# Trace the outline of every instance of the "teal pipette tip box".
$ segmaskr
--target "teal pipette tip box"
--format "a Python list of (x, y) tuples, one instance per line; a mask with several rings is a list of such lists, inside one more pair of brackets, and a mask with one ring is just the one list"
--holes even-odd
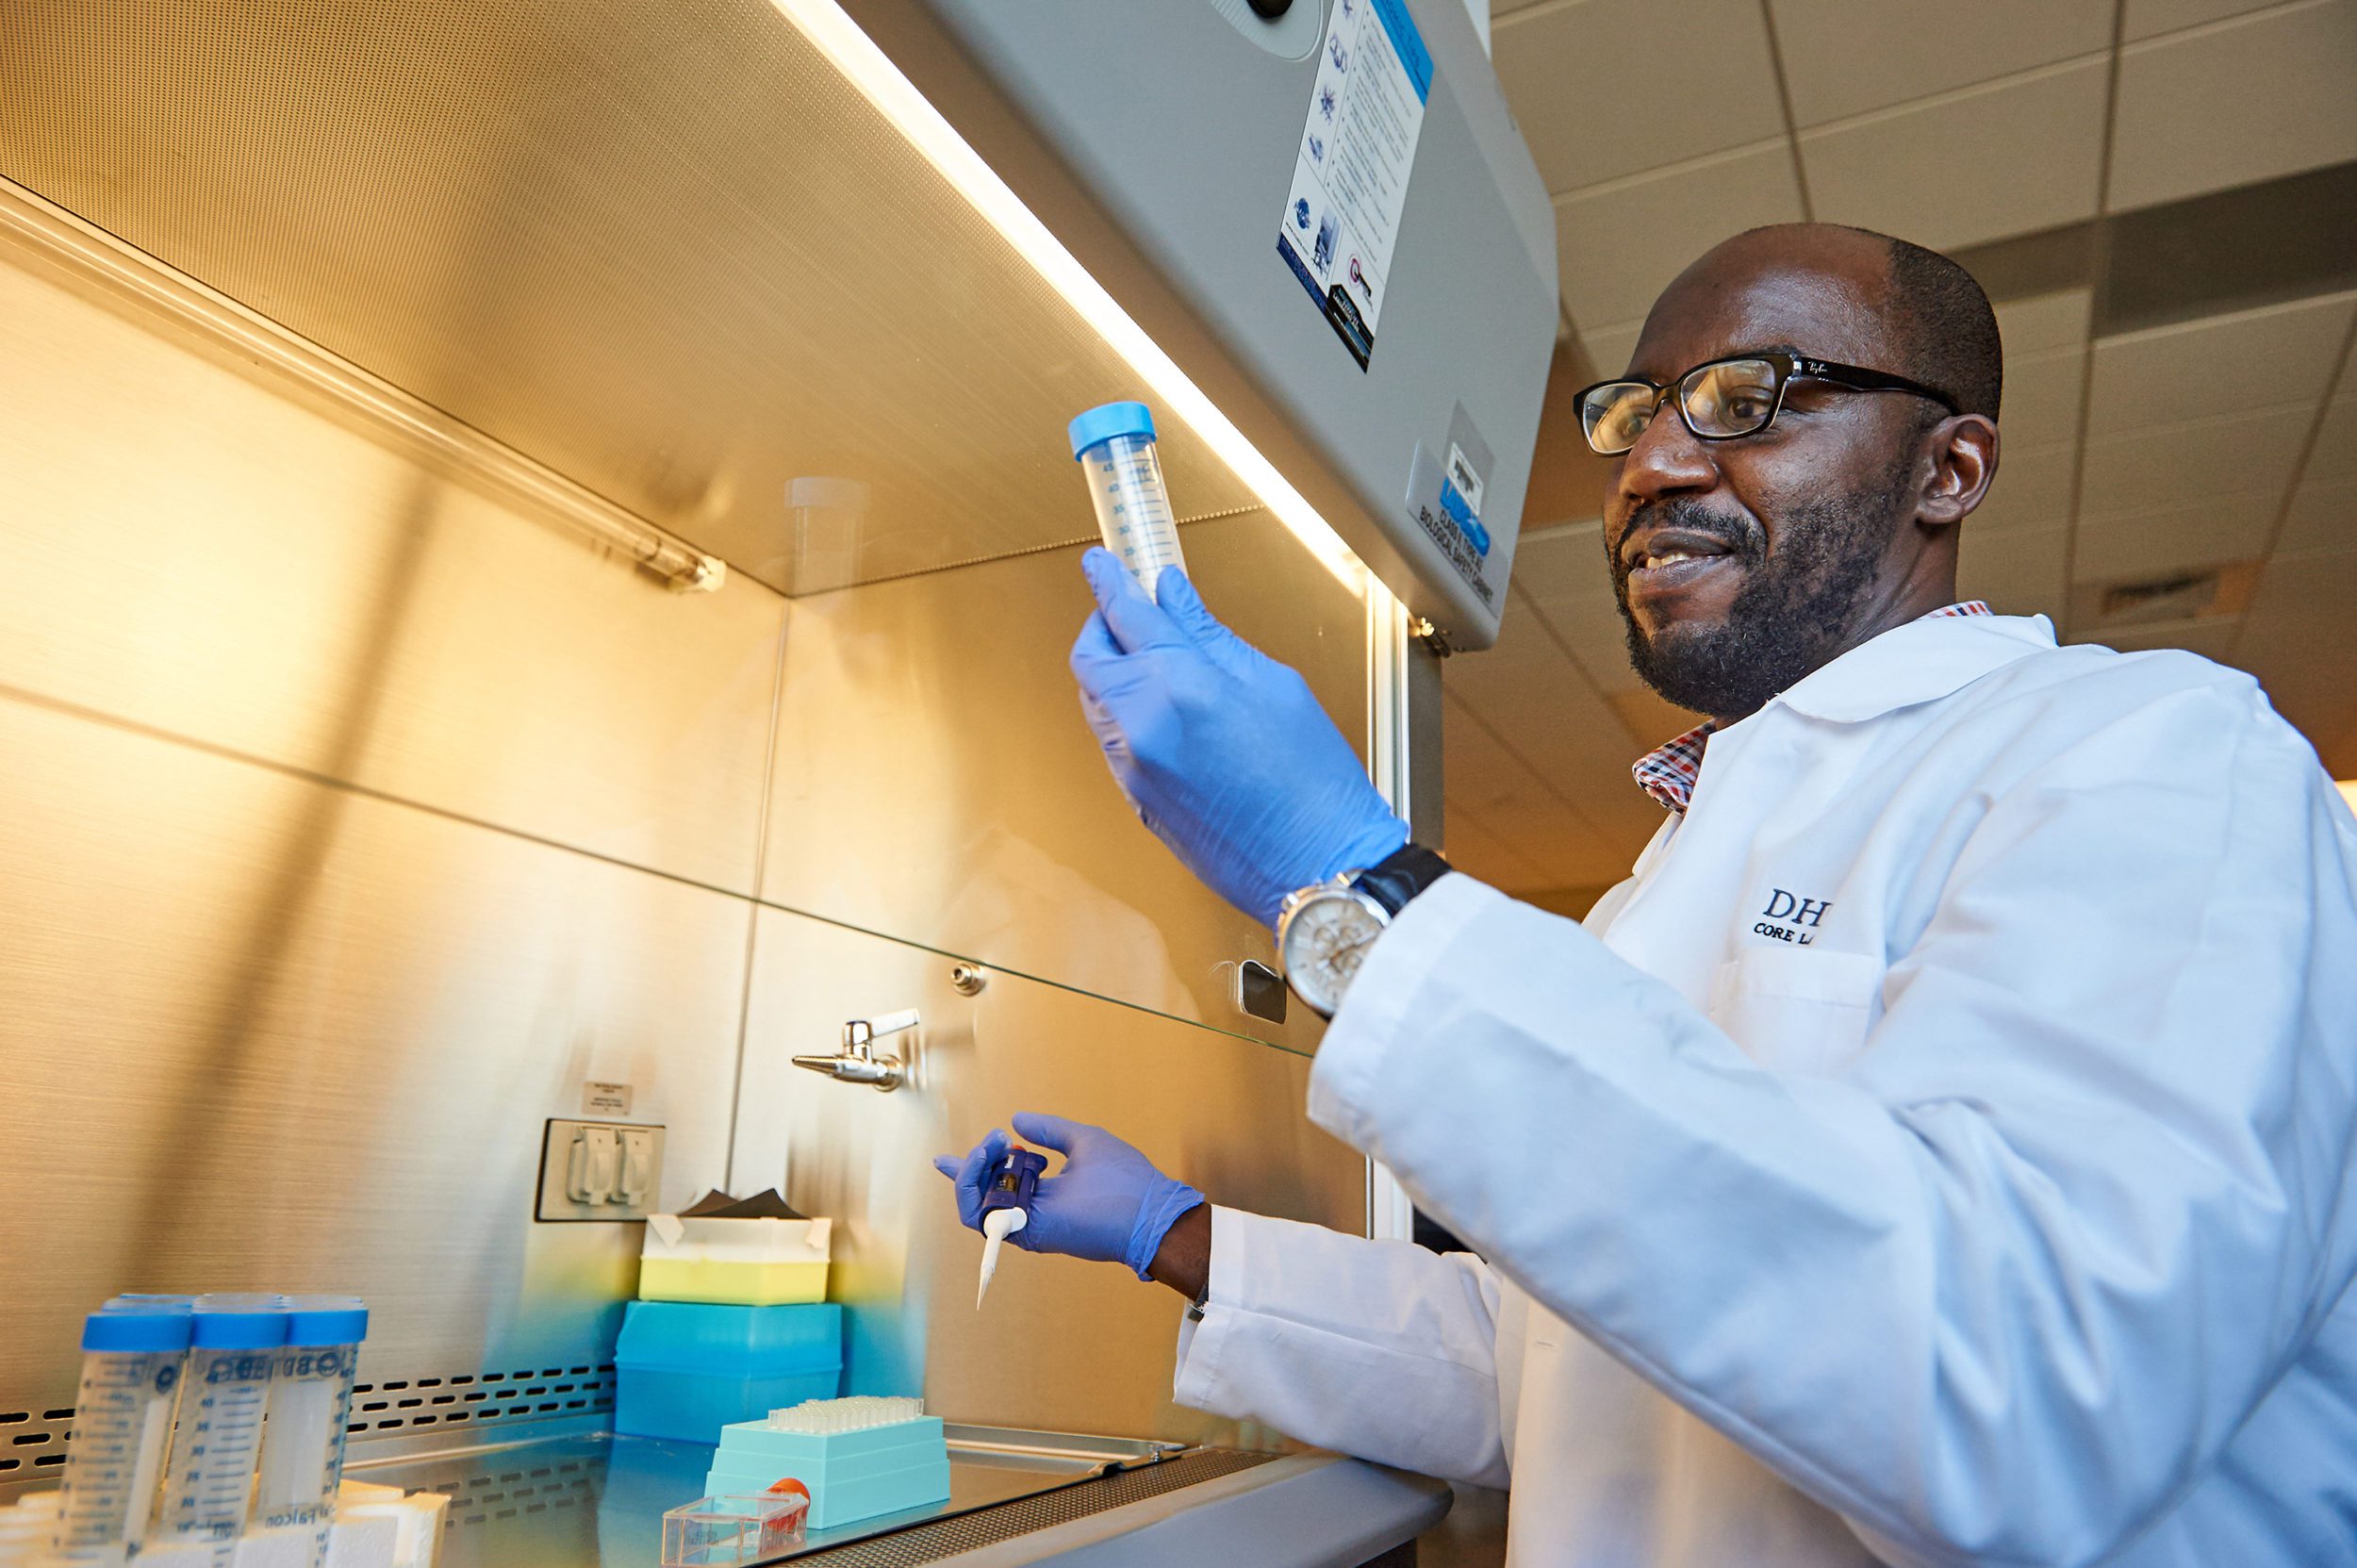
[(948, 1500), (951, 1489), (943, 1421), (924, 1416), (854, 1430), (818, 1434), (778, 1429), (760, 1420), (725, 1426), (704, 1490), (710, 1496), (760, 1494), (780, 1478), (792, 1477), (803, 1483), (812, 1499), (807, 1527), (820, 1529)]

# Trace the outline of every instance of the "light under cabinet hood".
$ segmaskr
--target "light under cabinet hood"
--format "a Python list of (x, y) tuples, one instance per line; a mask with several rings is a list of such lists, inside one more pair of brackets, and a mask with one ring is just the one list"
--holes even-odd
[[(1461, 647), (1494, 637), (1556, 319), (1548, 205), (1458, 0), (1301, 0), (1272, 24), (1232, 0), (17, 0), (0, 35), (0, 176), (598, 495), (788, 593), (814, 591), (1072, 542), (1090, 531), (1061, 431), (1080, 408), (1141, 393), (1167, 416), (1162, 458), (1182, 518), (1262, 510), (1349, 569), (1360, 561)], [(1335, 254), (1314, 256), (1326, 207), (1299, 224), (1301, 153), (1346, 43), (1367, 89), (1335, 100), (1392, 195), (1331, 198), (1345, 220)], [(959, 157), (1004, 177), (993, 198), (959, 177)]]

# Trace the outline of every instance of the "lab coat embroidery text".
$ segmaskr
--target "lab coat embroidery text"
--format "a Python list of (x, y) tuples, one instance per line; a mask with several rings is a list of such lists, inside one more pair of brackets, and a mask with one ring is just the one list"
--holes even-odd
[[(1803, 898), (1780, 888), (1772, 888), (1771, 899), (1752, 929), (1755, 933), (1794, 945), (1813, 945), (1815, 931), (1821, 917), (1831, 907), (1831, 900)], [(1776, 923), (1784, 920), (1792, 921), (1790, 925)]]

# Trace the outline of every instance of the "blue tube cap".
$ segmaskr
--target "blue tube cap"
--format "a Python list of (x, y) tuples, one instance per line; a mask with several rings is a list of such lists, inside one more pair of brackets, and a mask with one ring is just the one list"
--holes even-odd
[(175, 1302), (155, 1298), (118, 1298), (111, 1300), (87, 1317), (80, 1345), (84, 1351), (117, 1352), (186, 1351), (191, 1341), (191, 1312), (185, 1297)]
[(256, 1295), (201, 1296), (193, 1306), (191, 1345), (201, 1349), (242, 1349), (275, 1348), (286, 1345), (288, 1314), (283, 1297)]
[(1089, 448), (1119, 436), (1141, 436), (1150, 440), (1158, 438), (1150, 411), (1144, 404), (1133, 402), (1116, 402), (1093, 408), (1071, 421), (1068, 430), (1073, 455), (1077, 461)]
[(369, 1315), (359, 1297), (313, 1296), (290, 1297), (287, 1313), (287, 1344), (293, 1346), (337, 1346), (360, 1344), (366, 1337)]

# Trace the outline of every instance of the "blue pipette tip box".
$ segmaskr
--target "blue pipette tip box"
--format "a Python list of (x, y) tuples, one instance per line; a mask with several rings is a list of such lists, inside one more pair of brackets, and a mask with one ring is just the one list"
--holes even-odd
[(716, 1428), (804, 1400), (832, 1397), (838, 1392), (843, 1356), (843, 1310), (836, 1304), (800, 1304), (762, 1307), (641, 1301), (628, 1303), (616, 1354), (618, 1391), (615, 1428), (621, 1435), (710, 1442)]
[(762, 1494), (776, 1480), (789, 1477), (800, 1481), (812, 1495), (809, 1528), (821, 1529), (947, 1500), (951, 1491), (944, 1425), (939, 1417), (925, 1416), (847, 1432), (813, 1434), (778, 1430), (760, 1421), (725, 1426), (704, 1490), (709, 1496)]

